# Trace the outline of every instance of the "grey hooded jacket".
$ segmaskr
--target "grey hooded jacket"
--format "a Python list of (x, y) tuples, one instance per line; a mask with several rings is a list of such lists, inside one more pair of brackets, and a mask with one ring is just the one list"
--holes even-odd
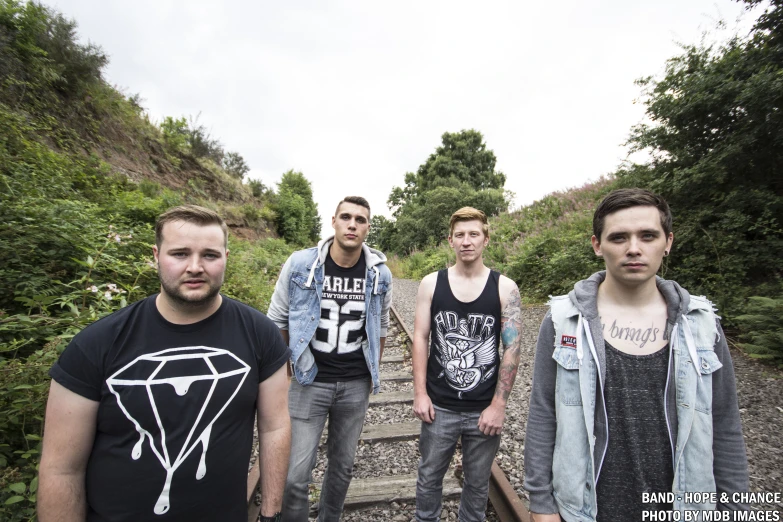
[[(525, 444), (525, 488), (530, 492), (530, 510), (535, 513), (558, 513), (558, 507), (553, 491), (553, 463), (557, 426), (555, 395), (557, 363), (552, 357), (555, 346), (555, 327), (549, 311), (541, 326), (538, 338)], [(723, 367), (712, 373), (713, 472), (717, 494), (749, 491), (747, 460), (739, 413), (733, 365), (725, 339), (718, 323), (718, 339), (712, 349)], [(605, 272), (599, 272), (575, 285), (568, 297), (589, 326), (601, 372), (605, 371), (605, 348), (597, 305), (598, 286), (605, 280)], [(688, 308), (691, 296), (675, 282), (657, 278), (658, 289), (664, 297), (668, 307), (667, 334), (670, 334)], [(666, 396), (670, 435), (673, 445), (677, 444), (677, 409), (674, 392)], [(596, 429), (593, 459), (598, 469), (606, 448), (607, 440), (605, 431)], [(597, 383), (595, 403), (595, 426), (604, 425), (603, 391)], [(746, 506), (718, 503), (718, 509), (742, 509)], [(669, 390), (674, 388), (674, 371), (670, 373)], [(601, 375), (600, 382), (605, 382), (605, 375)]]

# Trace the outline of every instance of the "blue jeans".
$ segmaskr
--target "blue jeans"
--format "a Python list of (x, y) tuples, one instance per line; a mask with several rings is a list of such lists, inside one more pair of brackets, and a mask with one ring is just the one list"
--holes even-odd
[(418, 470), (415, 517), (418, 522), (439, 522), (442, 508), (442, 487), (444, 478), (455, 450), (458, 439), (462, 437), (462, 463), (464, 474), (464, 481), (458, 516), (460, 522), (481, 522), (485, 520), (485, 515), (492, 464), (500, 443), (500, 435), (486, 437), (478, 428), (479, 412), (457, 412), (435, 407), (435, 418), (432, 424), (422, 423), (419, 447), (421, 455)]
[(338, 522), (342, 511), (348, 487), (352, 478), (353, 467), (358, 441), (368, 406), (372, 382), (369, 377), (364, 379), (333, 383), (314, 382), (304, 387), (293, 378), (289, 390), (289, 407), (292, 429), (291, 451), (281, 519), (286, 522), (307, 522), (309, 509), (308, 487), (316, 461), (318, 446), (328, 415), (329, 421), (327, 448), (327, 466), (320, 494), (318, 522)]

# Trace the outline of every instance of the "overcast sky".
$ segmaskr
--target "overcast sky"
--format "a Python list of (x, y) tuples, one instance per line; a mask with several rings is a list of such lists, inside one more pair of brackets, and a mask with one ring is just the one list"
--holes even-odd
[[(442, 133), (472, 128), (479, 130), (498, 158), (497, 169), (507, 174), (506, 188), (516, 193), (515, 206), (526, 205), (554, 191), (580, 186), (614, 170), (627, 155), (623, 144), (631, 127), (644, 119), (635, 78), (662, 73), (666, 59), (679, 53), (677, 42), (697, 43), (705, 30), (712, 32), (711, 39), (724, 38), (736, 30), (746, 34), (754, 16), (743, 14), (743, 5), (730, 0), (564, 1), (557, 2), (369, 1), (147, 1), (43, 0), (77, 21), (81, 38), (101, 45), (110, 58), (105, 78), (128, 93), (140, 93), (152, 119), (201, 114), (200, 120), (227, 149), (240, 152), (252, 168), (250, 176), (273, 186), (287, 169), (301, 170), (312, 183), (326, 233), (331, 232), (330, 219), (337, 202), (345, 195), (362, 195), (369, 200), (374, 213), (390, 215), (385, 203), (393, 186), (402, 185), (405, 172), (415, 171), (439, 145)], [(720, 18), (729, 23), (726, 31), (716, 32), (713, 27)]]

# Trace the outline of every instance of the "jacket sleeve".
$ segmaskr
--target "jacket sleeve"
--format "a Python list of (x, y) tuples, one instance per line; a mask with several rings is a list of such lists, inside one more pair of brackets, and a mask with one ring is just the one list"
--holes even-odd
[(289, 288), (292, 257), (289, 257), (283, 266), (277, 281), (268, 311), (267, 315), (281, 330), (288, 330), (289, 304)]
[(393, 283), (393, 279), (391, 273), (385, 265), (382, 267), (387, 270), (389, 275), (389, 283), (388, 288), (384, 296), (383, 295), (382, 311), (380, 319), (380, 337), (386, 337), (389, 323), (389, 314), (392, 303)]
[[(733, 362), (720, 323), (717, 326), (719, 338), (714, 348), (715, 352), (723, 366), (712, 375), (713, 450), (713, 471), (719, 500), (722, 493), (726, 493), (730, 500), (733, 493), (749, 491), (749, 476), (746, 450), (741, 423)], [(748, 510), (747, 504), (718, 503), (718, 510)]]
[(552, 466), (556, 432), (555, 389), (557, 365), (553, 357), (555, 333), (550, 311), (548, 311), (540, 328), (536, 349), (529, 410), (525, 435), (524, 466), (525, 474), (524, 487), (530, 494), (530, 511), (534, 513), (549, 514), (560, 512), (553, 496), (552, 475)]

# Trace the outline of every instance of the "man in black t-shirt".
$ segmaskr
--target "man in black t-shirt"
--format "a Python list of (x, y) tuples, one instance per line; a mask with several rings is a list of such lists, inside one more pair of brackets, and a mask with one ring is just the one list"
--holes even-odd
[[(418, 522), (434, 522), (440, 519), (442, 504), (442, 482), (460, 437), (462, 441), (464, 480), (458, 519), (467, 522), (484, 521), (492, 462), (499, 446), (507, 401), (516, 376), (520, 356), (521, 324), (520, 296), (516, 283), (483, 265), (483, 251), (489, 241), (489, 227), (484, 212), (466, 206), (453, 214), (450, 221), (449, 243), (456, 255), (456, 266), (427, 275), (420, 284), (417, 297), (413, 342), (414, 414), (423, 421), (419, 446), (421, 456), (418, 472), (415, 515)], [(497, 350), (501, 341), (505, 349), (501, 359)], [(432, 338), (428, 356), (428, 338)]]
[(290, 423), (287, 406), (285, 363), (290, 353), (275, 325), (259, 311), (220, 294), (228, 256), (226, 224), (214, 211), (190, 205), (171, 209), (158, 218), (154, 253), (161, 285), (160, 293), (134, 303), (93, 324), (75, 336), (49, 374), (53, 377), (47, 407), (38, 497), (39, 521), (187, 521), (198, 520), (243, 522), (247, 519), (246, 498), (247, 471), (253, 443), (253, 425), (257, 413), (262, 491), (262, 521), (278, 520), (290, 446)]
[(283, 508), (283, 520), (287, 522), (307, 522), (309, 513), (308, 488), (322, 433), (328, 417), (327, 468), (321, 487), (318, 522), (338, 522), (351, 479), (356, 450), (371, 392), (379, 389), (379, 366), (384, 346), (391, 302), (391, 277), (384, 254), (363, 244), (370, 227), (370, 207), (364, 197), (345, 197), (339, 204), (332, 220), (335, 235), (320, 242), (317, 247), (296, 252), (286, 261), (277, 283), (268, 314), (281, 330), (292, 351), (291, 361), (295, 378), (291, 381), (289, 400), (292, 428), (292, 447)]

